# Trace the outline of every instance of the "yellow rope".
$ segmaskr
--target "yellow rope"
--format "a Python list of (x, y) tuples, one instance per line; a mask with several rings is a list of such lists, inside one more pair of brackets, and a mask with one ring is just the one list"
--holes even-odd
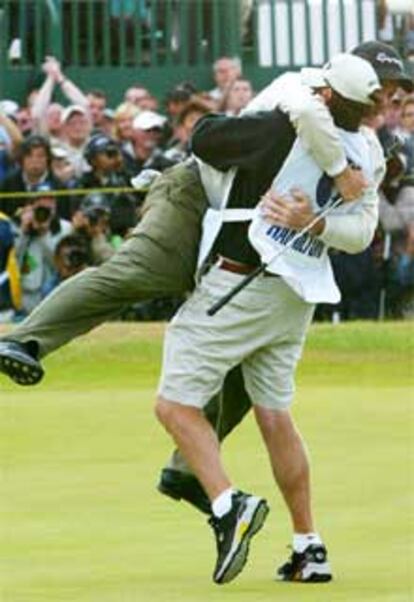
[(0, 192), (0, 199), (11, 199), (20, 198), (27, 199), (43, 197), (80, 196), (92, 193), (110, 194), (115, 193), (134, 193), (138, 192), (135, 188), (129, 187), (105, 187), (107, 188), (62, 189), (44, 191), (40, 191)]

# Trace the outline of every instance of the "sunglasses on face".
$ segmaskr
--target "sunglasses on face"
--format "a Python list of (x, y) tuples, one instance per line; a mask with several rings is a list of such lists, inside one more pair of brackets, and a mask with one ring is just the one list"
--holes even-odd
[(105, 154), (107, 158), (117, 158), (119, 155), (119, 150), (117, 149), (108, 149), (104, 151), (104, 155)]

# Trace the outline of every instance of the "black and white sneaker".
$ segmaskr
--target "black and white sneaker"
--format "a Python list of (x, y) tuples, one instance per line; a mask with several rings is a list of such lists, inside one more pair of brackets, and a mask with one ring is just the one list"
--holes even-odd
[(247, 560), (251, 538), (260, 530), (263, 525), (269, 510), (266, 500), (258, 497), (240, 492), (235, 492), (232, 497), (232, 506), (229, 512), (220, 518), (213, 517), (208, 520), (215, 533), (217, 548), (217, 560), (213, 575), (214, 583), (223, 584), (232, 581), (242, 570)]
[(332, 575), (330, 566), (327, 560), (327, 551), (324, 545), (318, 544), (311, 544), (301, 553), (293, 552), (288, 562), (281, 566), (277, 571), (276, 580), (309, 583), (317, 583), (328, 582), (332, 580)]
[(29, 353), (24, 345), (20, 343), (9, 341), (0, 341), (0, 371), (8, 376), (18, 384), (26, 386), (36, 384), (43, 378), (44, 372), (42, 367), (39, 361)]

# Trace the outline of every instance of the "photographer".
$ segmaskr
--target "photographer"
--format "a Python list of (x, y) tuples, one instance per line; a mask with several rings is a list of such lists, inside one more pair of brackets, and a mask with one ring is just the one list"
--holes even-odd
[(42, 291), (42, 296), (45, 297), (49, 294), (62, 282), (73, 276), (92, 264), (91, 250), (87, 240), (78, 234), (70, 234), (61, 238), (56, 247), (54, 257), (56, 272), (46, 283)]
[(93, 265), (99, 265), (107, 260), (114, 254), (116, 245), (116, 237), (112, 237), (112, 242), (111, 244), (110, 220), (111, 210), (107, 199), (105, 195), (98, 193), (91, 193), (84, 198), (79, 208), (75, 213), (72, 219), (72, 223), (75, 233), (83, 238), (90, 251), (91, 261)]
[[(115, 140), (104, 134), (97, 134), (91, 138), (85, 149), (84, 156), (91, 167), (91, 171), (84, 173), (79, 182), (80, 188), (122, 188), (130, 186), (129, 179), (124, 167), (124, 159), (119, 146)], [(112, 233), (124, 237), (128, 231), (136, 225), (138, 219), (136, 194), (128, 193), (113, 193), (106, 195), (110, 216), (109, 224)]]
[(56, 211), (56, 200), (53, 196), (53, 192), (50, 186), (46, 184), (41, 184), (36, 191), (42, 192), (42, 196), (37, 197), (34, 201), (21, 209), (17, 216), (18, 228), (19, 233), (16, 240), (16, 251), (21, 273), (21, 280), (23, 296), (22, 307), (22, 312), (28, 315), (42, 299), (42, 290), (45, 284), (55, 272), (54, 259), (53, 259), (56, 246), (61, 238), (70, 232), (72, 228), (70, 222), (59, 218)]

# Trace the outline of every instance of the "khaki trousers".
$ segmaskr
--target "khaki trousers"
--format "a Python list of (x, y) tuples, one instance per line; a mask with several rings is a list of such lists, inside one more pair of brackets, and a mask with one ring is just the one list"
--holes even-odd
[[(179, 165), (167, 171), (155, 182), (147, 196), (143, 211), (143, 217), (131, 236), (114, 256), (99, 267), (87, 269), (61, 285), (49, 296), (19, 325), (5, 338), (23, 343), (35, 340), (39, 349), (39, 356), (43, 357), (117, 314), (126, 306), (132, 303), (167, 295), (178, 295), (193, 289), (202, 219), (207, 207), (207, 200), (197, 170), (185, 165)], [(244, 389), (241, 373), (237, 368), (229, 374), (223, 392), (213, 400), (206, 409), (206, 414), (222, 439), (238, 423), (250, 407), (250, 401)]]
[(162, 296), (179, 294), (192, 289), (200, 234), (201, 220), (206, 208), (206, 200), (196, 172), (185, 166), (178, 166), (163, 175), (154, 185), (145, 204), (143, 217), (131, 236), (113, 257), (97, 268), (88, 268), (62, 284), (33, 311), (12, 333), (13, 340), (20, 342), (35, 340), (39, 348), (39, 356), (43, 357), (78, 336), (87, 332), (97, 325), (112, 317), (129, 304)]

